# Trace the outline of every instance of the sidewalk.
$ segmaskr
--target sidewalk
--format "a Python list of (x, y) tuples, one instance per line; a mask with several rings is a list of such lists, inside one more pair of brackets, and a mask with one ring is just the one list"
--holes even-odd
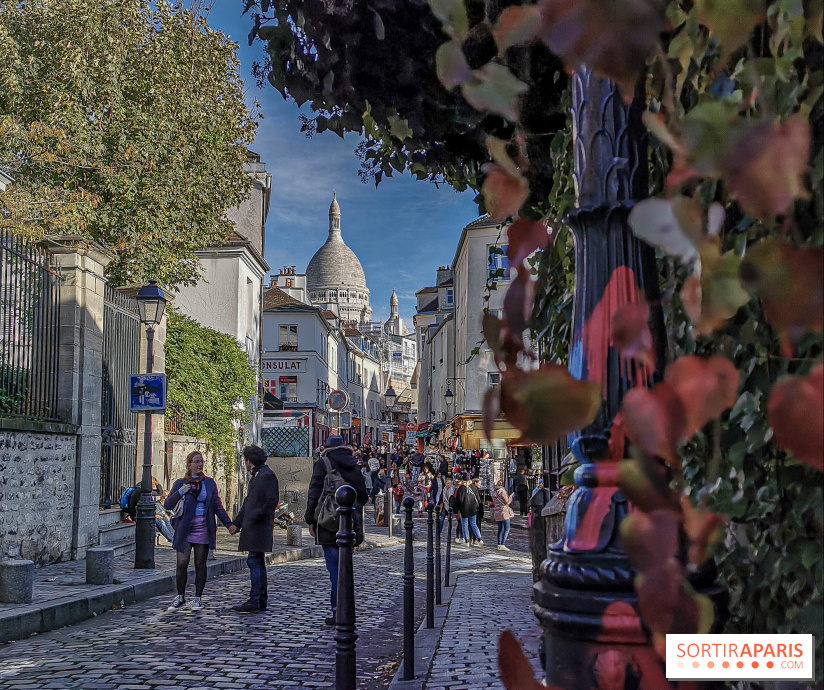
[[(85, 581), (85, 560), (65, 562), (36, 569), (32, 604), (0, 604), (0, 642), (22, 639), (31, 635), (75, 624), (106, 611), (163, 594), (172, 593), (175, 589), (175, 552), (161, 539), (164, 545), (155, 547), (155, 570), (134, 570), (134, 553), (115, 557), (114, 585), (88, 585)], [(221, 528), (218, 532), (217, 547), (207, 564), (209, 579), (233, 572), (246, 569), (246, 554), (237, 552), (238, 536), (231, 536)], [(267, 555), (267, 565), (321, 557), (323, 549), (315, 544), (307, 529), (303, 528), (303, 547), (286, 546), (286, 531), (275, 528), (273, 551)], [(370, 526), (371, 520), (367, 520), (364, 544), (359, 548), (364, 549), (400, 544), (399, 539), (386, 537), (386, 531)], [(194, 568), (190, 567), (190, 582), (194, 576)]]
[(435, 606), (435, 629), (427, 630), (422, 622), (415, 639), (415, 681), (402, 681), (402, 662), (389, 690), (504, 690), (498, 675), (497, 644), (501, 631), (508, 628), (514, 632), (531, 663), (537, 680), (543, 676), (538, 656), (542, 630), (533, 613), (530, 594), (532, 583), (530, 558), (491, 554), (458, 562), (452, 587), (443, 589), (443, 606)]

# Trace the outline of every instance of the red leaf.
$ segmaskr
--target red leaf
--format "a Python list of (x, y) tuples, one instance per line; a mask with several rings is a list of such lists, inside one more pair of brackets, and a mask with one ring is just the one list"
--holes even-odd
[(769, 421), (774, 433), (774, 443), (793, 452), (797, 458), (820, 472), (824, 472), (824, 364), (818, 363), (806, 377), (792, 377), (779, 381), (773, 386), (768, 405)]
[(789, 241), (769, 236), (751, 248), (741, 263), (740, 270), (741, 279), (747, 289), (761, 299), (765, 317), (778, 329), (787, 335), (792, 343), (796, 343), (807, 330), (821, 331), (824, 326), (824, 250), (820, 247), (803, 247), (797, 250)]
[(727, 523), (727, 517), (694, 508), (687, 495), (681, 495), (681, 506), (684, 517), (684, 529), (690, 540), (690, 544), (688, 556), (691, 562), (700, 565), (709, 557), (711, 549), (723, 535), (721, 527)]
[(673, 556), (664, 560), (661, 564), (644, 572), (636, 580), (636, 590), (638, 597), (638, 604), (643, 620), (654, 631), (664, 634), (672, 631), (681, 594), (681, 586), (684, 579), (684, 571), (682, 566)]
[(811, 139), (808, 119), (799, 113), (782, 122), (762, 121), (747, 128), (731, 147), (724, 163), (724, 176), (729, 186), (731, 196), (737, 199), (744, 213), (767, 222), (778, 215), (786, 213), (795, 198), (806, 198), (808, 194), (804, 186), (803, 177), (808, 167)]
[(511, 282), (504, 298), (503, 309), (507, 325), (513, 336), (522, 342), (522, 334), (529, 326), (534, 304), (535, 284), (528, 270), (519, 267), (515, 280)]
[(653, 344), (651, 331), (648, 324), (650, 312), (649, 306), (641, 295), (640, 302), (624, 304), (617, 309), (611, 320), (611, 342), (624, 357), (635, 359), (652, 367), (654, 366)]
[(551, 238), (548, 232), (548, 227), (544, 221), (531, 221), (519, 218), (507, 228), (508, 245), (507, 250), (507, 256), (512, 266), (518, 266), (530, 255), (535, 251), (545, 249)]
[(601, 400), (598, 383), (575, 380), (564, 366), (555, 364), (546, 364), (540, 369), (527, 372), (506, 370), (501, 382), (501, 409), (507, 420), (522, 432), (520, 441), (527, 443), (541, 443), (548, 444), (591, 423), (601, 404)]
[(505, 628), (500, 635), (498, 643), (498, 664), (502, 683), (507, 690), (544, 690), (549, 687), (553, 690), (560, 690), (554, 686), (546, 686), (536, 680), (532, 667), (515, 635), (509, 630)]
[(621, 522), (620, 531), (623, 547), (633, 566), (641, 572), (660, 567), (670, 558), (676, 556), (678, 550), (679, 520), (671, 510), (655, 510), (649, 513), (632, 513)]
[(643, 387), (630, 390), (624, 396), (621, 410), (628, 438), (648, 455), (661, 457), (671, 465), (681, 467), (675, 450), (677, 442), (683, 438), (686, 426), (686, 415), (683, 402), (674, 389), (665, 382), (660, 382), (651, 390)]
[(535, 38), (540, 27), (540, 11), (535, 5), (523, 5), (521, 6), (511, 6), (504, 9), (501, 13), (492, 32), (497, 45), (499, 55), (503, 56), (507, 48), (516, 45), (523, 45)]
[(666, 369), (665, 380), (677, 393), (682, 400), (686, 414), (686, 425), (684, 437), (690, 437), (709, 421), (717, 418), (736, 403), (740, 374), (731, 361), (721, 356), (714, 356), (708, 359), (704, 359), (694, 356), (683, 356), (676, 360)]
[(678, 498), (669, 486), (664, 467), (657, 461), (648, 456), (644, 455), (639, 458), (635, 458), (624, 460), (619, 464), (619, 486), (621, 490), (634, 506), (643, 512), (651, 512), (658, 509), (671, 510), (678, 510)]
[(529, 192), (528, 184), (525, 178), (508, 174), (504, 169), (496, 165), (490, 165), (487, 169), (487, 174), (482, 186), (482, 193), (484, 197), (486, 208), (490, 216), (494, 219), (503, 219), (515, 215), (526, 200)]
[(661, 0), (630, 0), (618, 3), (595, 0), (543, 0), (540, 4), (542, 17), (541, 37), (551, 50), (573, 66), (585, 64), (601, 75), (612, 78), (621, 86), (625, 100), (631, 100), (634, 86), (649, 56), (659, 42), (659, 33), (664, 29), (666, 21), (665, 12), (666, 3)]

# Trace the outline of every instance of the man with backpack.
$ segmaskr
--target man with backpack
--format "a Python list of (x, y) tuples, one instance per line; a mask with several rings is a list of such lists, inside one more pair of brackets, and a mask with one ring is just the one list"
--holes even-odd
[(311, 533), (322, 548), (331, 583), (331, 615), (324, 620), (327, 625), (335, 625), (336, 619), (339, 552), (336, 542), (336, 535), (339, 523), (335, 493), (340, 486), (349, 485), (355, 489), (357, 498), (354, 506), (353, 523), (356, 536), (356, 545), (362, 544), (364, 538), (363, 525), (363, 506), (369, 501), (364, 479), (353, 453), (340, 436), (331, 436), (327, 439), (325, 447), (314, 467), (308, 490), (305, 517)]

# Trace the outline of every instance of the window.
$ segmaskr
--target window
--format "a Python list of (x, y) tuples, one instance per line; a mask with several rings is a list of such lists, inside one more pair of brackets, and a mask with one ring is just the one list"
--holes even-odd
[(340, 292), (340, 296), (343, 300), (344, 299), (347, 297), (347, 293), (344, 291), (342, 291)]
[(337, 292), (333, 290), (330, 294), (331, 294), (331, 299), (336, 299), (337, 297)]
[(496, 388), (500, 386), (501, 373), (497, 372), (489, 372), (488, 375), (488, 388)]
[(510, 268), (508, 259), (506, 255), (507, 245), (498, 246), (491, 244), (488, 248), (488, 279), (491, 281), (506, 281), (510, 280)]
[(446, 305), (451, 307), (454, 303), (454, 289), (447, 289), (446, 292)]
[(281, 351), (298, 351), (297, 325), (288, 325), (280, 324), (279, 331), (280, 337), (279, 342)]
[(297, 402), (297, 376), (290, 376), (288, 377), (279, 377), (279, 397), (282, 402)]

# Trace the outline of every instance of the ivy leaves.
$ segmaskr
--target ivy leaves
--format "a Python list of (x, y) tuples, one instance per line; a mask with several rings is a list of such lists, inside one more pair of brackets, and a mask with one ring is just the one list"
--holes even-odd
[(169, 309), (166, 345), (166, 371), (168, 379), (168, 417), (180, 420), (185, 434), (205, 439), (216, 456), (230, 469), (233, 465), (236, 451), (235, 444), (240, 439), (238, 428), (249, 421), (248, 403), (256, 393), (256, 375), (247, 355), (232, 337), (202, 326), (193, 320)]

